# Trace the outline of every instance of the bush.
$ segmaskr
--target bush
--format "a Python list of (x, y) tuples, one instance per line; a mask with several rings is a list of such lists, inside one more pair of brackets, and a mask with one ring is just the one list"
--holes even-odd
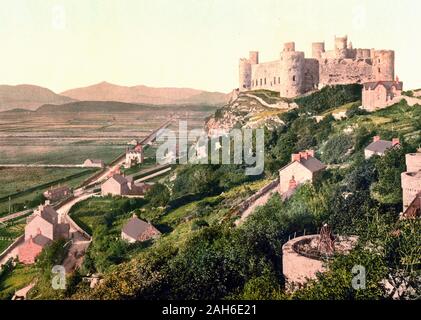
[(295, 101), (304, 111), (314, 115), (322, 113), (322, 112), (332, 108), (341, 106), (348, 103), (357, 101), (361, 100), (362, 94), (362, 86), (358, 84), (353, 84), (349, 85), (345, 85), (327, 86), (321, 89), (321, 90), (310, 95), (297, 98)]
[(341, 135), (334, 136), (328, 140), (326, 144), (322, 150), (322, 154), (321, 158), (323, 162), (331, 164), (334, 163), (339, 163), (343, 162), (346, 158), (348, 154), (349, 149), (353, 147), (353, 140), (351, 136), (344, 134), (339, 134)]
[(170, 192), (167, 186), (164, 185), (160, 183), (156, 183), (148, 190), (145, 196), (145, 198), (149, 203), (152, 207), (163, 207), (167, 205), (170, 199)]
[(193, 231), (198, 230), (204, 227), (208, 227), (209, 225), (205, 220), (201, 219), (193, 221), (191, 229)]

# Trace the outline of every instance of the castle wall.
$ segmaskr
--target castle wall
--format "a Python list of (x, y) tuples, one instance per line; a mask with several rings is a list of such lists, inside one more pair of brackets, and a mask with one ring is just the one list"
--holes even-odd
[(403, 193), (403, 212), (407, 211), (406, 210), (419, 192), (421, 192), (421, 171), (417, 171), (419, 172), (403, 172), (401, 175), (401, 182)]
[(280, 91), (280, 73), (281, 73), (279, 60), (275, 61), (257, 64), (251, 66), (252, 77), (251, 82), (251, 90), (265, 89), (275, 91)]
[(320, 75), (320, 79), (319, 83), (323, 86), (328, 85), (341, 84), (345, 84), (362, 83), (367, 82), (374, 81), (373, 69), (370, 60), (337, 59), (322, 59), (320, 62), (320, 66), (319, 71)]
[(319, 84), (319, 61), (316, 59), (305, 59), (304, 62), (304, 72), (303, 91), (306, 92), (311, 91), (317, 89)]
[(421, 170), (421, 152), (416, 152), (418, 153), (414, 153), (406, 154), (406, 162), (407, 172), (416, 172)]

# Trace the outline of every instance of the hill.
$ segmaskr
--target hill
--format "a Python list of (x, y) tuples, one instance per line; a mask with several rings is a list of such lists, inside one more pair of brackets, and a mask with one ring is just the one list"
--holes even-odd
[(226, 132), (233, 128), (239, 127), (252, 128), (264, 127), (271, 129), (283, 123), (281, 115), (292, 109), (297, 109), (297, 113), (305, 113), (309, 115), (315, 116), (322, 112), (332, 108), (336, 108), (345, 104), (361, 100), (361, 85), (348, 85), (326, 86), (321, 90), (292, 99), (281, 98), (277, 92), (265, 90), (259, 90), (244, 92), (238, 92), (232, 95), (231, 99), (228, 104), (217, 110), (213, 116), (208, 118), (204, 128), (210, 135), (219, 131)]
[(282, 122), (279, 117), (283, 113), (291, 109), (296, 107), (296, 104), (290, 102), (284, 99), (280, 98), (276, 92), (264, 90), (249, 92), (237, 92), (233, 93), (229, 102), (224, 106), (216, 111), (215, 114), (207, 119), (205, 126), (206, 131), (210, 134), (217, 134), (217, 131), (227, 132), (233, 128), (255, 128), (264, 126), (270, 129), (280, 125)]
[(44, 104), (52, 104), (56, 105), (71, 102), (76, 100), (65, 96), (59, 95), (50, 90), (49, 89), (33, 85), (25, 85), (18, 85), (14, 86), (6, 85), (0, 85), (0, 111), (1, 111), (19, 108), (33, 110)]
[(174, 104), (201, 104), (220, 105), (226, 103), (228, 95), (223, 93), (215, 92), (209, 92), (200, 90), (185, 88), (154, 88), (141, 85), (129, 87), (116, 85), (106, 82), (102, 82), (91, 86), (67, 90), (61, 94), (77, 100), (90, 101), (117, 101), (129, 103), (135, 103), (161, 105)]

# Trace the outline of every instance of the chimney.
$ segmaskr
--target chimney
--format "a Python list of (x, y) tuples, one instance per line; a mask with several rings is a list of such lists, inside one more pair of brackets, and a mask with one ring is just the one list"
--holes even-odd
[(301, 160), (301, 158), (300, 153), (296, 153), (298, 154), (292, 154), (291, 157), (291, 162), (297, 161), (300, 162)]
[(300, 157), (306, 160), (308, 159), (308, 153), (306, 151), (302, 151), (301, 153), (300, 151)]
[(42, 233), (41, 234), (41, 230), (39, 227), (37, 230), (37, 235), (41, 235)]
[(45, 200), (45, 206), (51, 205), (50, 204), (50, 200)]
[(395, 146), (400, 144), (400, 142), (399, 138), (393, 138), (392, 141), (392, 146)]
[(296, 181), (295, 180), (294, 176), (292, 176), (291, 180), (289, 182), (289, 189), (292, 190), (296, 189), (297, 185)]
[(309, 157), (314, 157), (314, 150), (306, 150), (307, 153)]
[(380, 136), (377, 136), (377, 135), (373, 137), (373, 142), (376, 142), (380, 140)]

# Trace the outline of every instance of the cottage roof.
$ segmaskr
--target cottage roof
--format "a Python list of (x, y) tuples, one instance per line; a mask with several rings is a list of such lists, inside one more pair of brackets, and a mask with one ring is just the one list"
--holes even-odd
[(144, 221), (134, 216), (123, 226), (122, 232), (131, 237), (135, 239), (137, 239), (145, 232), (151, 227), (155, 229), (151, 224)]
[(123, 185), (128, 183), (126, 182), (128, 182), (126, 178), (119, 174), (115, 174), (109, 179), (112, 179), (118, 183), (118, 184)]
[(363, 84), (365, 90), (369, 90), (367, 89), (374, 90), (378, 85), (382, 85), (388, 90), (390, 90), (392, 86), (395, 86), (397, 90), (402, 90), (403, 86), (403, 82), (397, 81), (378, 81), (374, 82), (368, 82)]
[(69, 191), (70, 190), (69, 187), (65, 186), (59, 186), (61, 187), (51, 188), (53, 189), (49, 189), (46, 191), (50, 194), (57, 194), (65, 191)]
[(97, 159), (86, 159), (85, 162), (89, 161), (94, 164), (102, 164), (103, 162), (103, 160)]
[(39, 234), (32, 238), (32, 240), (33, 242), (38, 245), (42, 247), (44, 247), (50, 243), (51, 241), (50, 239), (41, 234)]
[(378, 153), (383, 153), (388, 149), (390, 149), (393, 145), (394, 144), (390, 141), (382, 140), (377, 140), (379, 141), (374, 141), (368, 145), (365, 149), (371, 151)]
[(303, 158), (301, 158), (299, 162), (297, 161), (293, 161), (288, 164), (279, 170), (281, 171), (293, 163), (296, 162), (300, 163), (303, 166), (313, 173), (317, 172), (326, 168), (326, 167), (321, 161), (314, 157), (308, 157), (307, 159)]
[(27, 221), (28, 223), (33, 220), (36, 216), (40, 216), (41, 217), (48, 222), (52, 224), (55, 224), (58, 218), (58, 213), (49, 205), (41, 205), (28, 219)]

